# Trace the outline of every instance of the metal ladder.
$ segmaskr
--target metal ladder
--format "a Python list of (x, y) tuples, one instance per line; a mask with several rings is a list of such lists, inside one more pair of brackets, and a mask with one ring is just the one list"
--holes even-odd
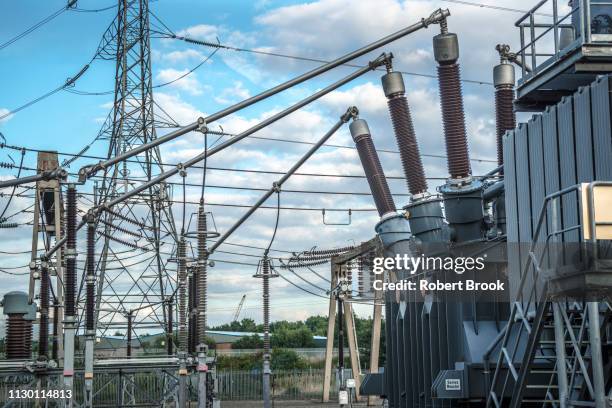
[[(553, 208), (553, 231), (549, 233), (543, 241), (539, 239), (549, 204), (557, 205), (562, 196), (577, 192), (580, 196), (582, 188), (587, 188), (591, 210), (593, 209), (593, 185), (608, 185), (612, 183), (595, 182), (587, 187), (580, 185), (573, 186), (546, 197), (541, 210), (536, 230), (521, 277), (517, 300), (513, 302), (510, 317), (499, 345), (499, 353), (493, 378), (488, 387), (487, 407), (501, 407), (548, 406), (564, 408), (571, 406), (590, 406), (598, 408), (610, 407), (612, 402), (605, 394), (601, 341), (601, 327), (611, 323), (612, 309), (608, 302), (552, 302), (549, 290), (549, 283), (544, 279), (542, 265), (551, 255), (549, 245), (561, 235), (578, 229), (584, 237), (582, 224), (560, 229), (556, 227), (559, 213)], [(596, 231), (597, 223), (589, 218), (590, 231)], [(591, 240), (597, 246), (596, 234), (592, 233)], [(532, 285), (529, 289), (526, 284), (530, 277)], [(612, 372), (612, 367), (607, 367), (607, 373)]]

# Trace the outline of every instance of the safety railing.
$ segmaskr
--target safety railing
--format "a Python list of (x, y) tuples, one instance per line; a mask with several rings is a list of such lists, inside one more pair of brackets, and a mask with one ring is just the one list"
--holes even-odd
[[(485, 353), (485, 372), (490, 374), (490, 363), (488, 357), (494, 348), (500, 345), (500, 351), (492, 381), (487, 381), (486, 387), (490, 390), (486, 407), (501, 407), (510, 375), (519, 386), (519, 396), (527, 374), (526, 364), (535, 355), (537, 348), (536, 339), (540, 330), (548, 301), (548, 280), (541, 279), (543, 271), (542, 264), (546, 261), (550, 267), (558, 267), (558, 262), (564, 255), (564, 244), (560, 243), (557, 252), (550, 253), (551, 242), (560, 241), (560, 236), (577, 232), (578, 236), (570, 241), (570, 245), (575, 244), (580, 248), (580, 259), (599, 260), (598, 239), (609, 239), (612, 232), (612, 219), (601, 219), (596, 212), (606, 208), (601, 202), (597, 203), (595, 190), (600, 187), (612, 188), (612, 181), (598, 181), (589, 183), (578, 184), (561, 190), (546, 197), (540, 211), (537, 224), (522, 273), (517, 297), (512, 306), (507, 326)], [(561, 227), (562, 199), (567, 198), (574, 200), (573, 195), (577, 201), (580, 215), (576, 224)], [(526, 334), (528, 338), (527, 345), (522, 356), (517, 355), (521, 342), (521, 337)], [(501, 391), (497, 393), (503, 368), (507, 368)], [(511, 340), (511, 333), (515, 324), (519, 324), (515, 338)], [(518, 357), (523, 361), (518, 368), (514, 363)], [(513, 403), (517, 397), (516, 386), (513, 395)], [(542, 231), (547, 231), (544, 239), (540, 239)], [(600, 235), (601, 227), (608, 228)], [(612, 196), (611, 192), (605, 192), (603, 199), (608, 194)], [(552, 217), (547, 216), (550, 208)], [(527, 287), (527, 281), (531, 286)]]
[(542, 0), (515, 22), (515, 26), (519, 28), (521, 47), (516, 53), (518, 62), (521, 66), (522, 72), (522, 80), (526, 81), (567, 54), (567, 52), (585, 44), (591, 44), (605, 42), (612, 42), (612, 2), (601, 0), (573, 0), (570, 6), (560, 4), (559, 0)]

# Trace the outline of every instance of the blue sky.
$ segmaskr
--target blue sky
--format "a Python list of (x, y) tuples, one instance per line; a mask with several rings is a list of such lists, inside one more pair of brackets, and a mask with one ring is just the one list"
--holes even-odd
[[(452, 10), (448, 26), (460, 36), (463, 78), (484, 82), (464, 84), (466, 114), (472, 158), (489, 160), (471, 163), (476, 176), (491, 168), (495, 156), (493, 96), (490, 73), (498, 58), (494, 48), (497, 43), (510, 43), (515, 50), (519, 38), (512, 25), (521, 14), (441, 1), (411, 0), (403, 2), (392, 0), (322, 0), (305, 3), (298, 1), (230, 1), (160, 0), (151, 2), (150, 9), (177, 34), (239, 47), (317, 58), (332, 59), (419, 20), (440, 6)], [(12, 109), (62, 84), (91, 59), (116, 9), (97, 12), (65, 12), (41, 28), (0, 51), (0, 114)], [(222, 50), (187, 78), (155, 91), (155, 99), (179, 124), (186, 124), (314, 67), (314, 63)], [(9, 144), (71, 152), (77, 152), (95, 137), (112, 104), (112, 95), (82, 96), (62, 91), (1, 122), (0, 129)], [(265, 130), (258, 135), (306, 141), (316, 141), (350, 105), (357, 105), (370, 124), (377, 148), (396, 149), (378, 73), (371, 73)], [(351, 226), (324, 226), (319, 211), (281, 213), (280, 231), (273, 247), (301, 251), (315, 246), (334, 247), (371, 238), (377, 217), (371, 212), (354, 214)], [(211, 274), (211, 324), (227, 321), (243, 293), (247, 293), (244, 315), (259, 320), (259, 282), (249, 278), (254, 272), (252, 267), (218, 263)], [(419, 75), (404, 77), (422, 153), (434, 155), (444, 154), (436, 81)], [(309, 147), (250, 139), (210, 159), (210, 166), (285, 171)], [(212, 50), (178, 41), (153, 39), (152, 44), (153, 84), (170, 81), (200, 63)], [(224, 130), (236, 133), (352, 71), (351, 68), (343, 67), (221, 121)], [(359, 59), (362, 63), (386, 50), (395, 53), (395, 69), (431, 75), (436, 73), (430, 38), (439, 32), (437, 27), (432, 27)], [(24, 1), (3, 3), (0, 7), (0, 43), (7, 40), (64, 5), (64, 1)], [(306, 294), (277, 279), (272, 288), (278, 307), (274, 309), (272, 319), (295, 319), (326, 311), (326, 301)], [(349, 149), (323, 148), (302, 170), (317, 173), (363, 174), (356, 153)], [(284, 193), (282, 205), (316, 208), (373, 208), (370, 197)], [(367, 184), (362, 180), (296, 177), (286, 185), (287, 189), (368, 192)], [(260, 210), (231, 241), (265, 246), (273, 229), (274, 211)], [(95, 60), (73, 89), (81, 91), (107, 91), (114, 87), (114, 62)], [(164, 160), (173, 163), (186, 160), (202, 150), (202, 136), (191, 133), (162, 148)], [(275, 176), (210, 172), (209, 184), (268, 188)], [(246, 204), (254, 202), (261, 193), (210, 188), (210, 202)], [(27, 225), (7, 232), (0, 241), (0, 252), (28, 249), (31, 231)], [(227, 228), (245, 209), (212, 208), (219, 229)], [(445, 160), (424, 156), (427, 177), (446, 177)], [(380, 158), (388, 175), (400, 175), (401, 169), (398, 155), (382, 153)], [(114, 0), (78, 0), (80, 9), (97, 9), (112, 5)], [(252, 257), (219, 254), (219, 258), (252, 263), (261, 252), (242, 250)], [(8, 289), (25, 289), (26, 277), (2, 277)], [(495, 1), (495, 5), (524, 9), (531, 7), (533, 1)], [(3, 255), (4, 266), (26, 265), (27, 258)], [(342, 129), (329, 143), (351, 145), (347, 130)], [(107, 149), (104, 141), (96, 142), (88, 154), (101, 154)], [(401, 181), (390, 181), (394, 193), (406, 194), (406, 188)], [(31, 204), (26, 197), (12, 203), (16, 211)], [(328, 285), (311, 274), (306, 277), (321, 287)], [(197, 182), (202, 175), (190, 171), (188, 180)], [(0, 161), (8, 161), (8, 151), (0, 149)], [(79, 159), (70, 170), (75, 170), (89, 161)], [(2, 170), (1, 177), (14, 177), (14, 171)], [(397, 207), (406, 203), (406, 196), (397, 196)], [(36, 155), (28, 154), (25, 161), (32, 166)], [(362, 315), (371, 314), (369, 306), (358, 309)], [(430, 180), (431, 191), (440, 181)], [(348, 215), (336, 214), (338, 222)], [(187, 193), (196, 198), (195, 188)], [(28, 213), (19, 219), (27, 223)]]

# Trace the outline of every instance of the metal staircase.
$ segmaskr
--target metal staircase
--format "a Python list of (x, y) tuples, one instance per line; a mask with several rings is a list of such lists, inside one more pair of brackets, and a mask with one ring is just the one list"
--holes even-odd
[[(495, 347), (499, 352), (492, 380), (487, 386), (489, 391), (487, 407), (516, 407), (543, 406), (561, 407), (590, 406), (598, 408), (612, 407), (612, 394), (609, 383), (612, 376), (612, 349), (610, 327), (612, 320), (609, 290), (607, 301), (597, 302), (590, 291), (594, 290), (591, 285), (581, 292), (586, 297), (579, 302), (574, 287), (568, 294), (558, 290), (566, 286), (555, 281), (567, 279), (557, 273), (565, 266), (568, 258), (575, 260), (577, 253), (581, 261), (575, 274), (611, 273), (604, 258), (609, 256), (604, 250), (609, 244), (606, 230), (612, 223), (595, 214), (595, 209), (603, 209), (600, 199), (609, 197), (611, 182), (595, 182), (576, 185), (546, 197), (540, 213), (533, 240), (528, 251), (516, 300), (512, 305), (509, 321)], [(559, 205), (570, 196), (578, 197), (583, 215), (575, 226), (561, 226)], [(579, 230), (580, 242), (563, 243), (563, 234)], [(602, 194), (594, 194), (595, 189), (601, 189)], [(602, 294), (601, 287), (593, 293)], [(606, 283), (612, 287), (612, 282), (607, 278)], [(489, 372), (488, 360), (485, 369)]]

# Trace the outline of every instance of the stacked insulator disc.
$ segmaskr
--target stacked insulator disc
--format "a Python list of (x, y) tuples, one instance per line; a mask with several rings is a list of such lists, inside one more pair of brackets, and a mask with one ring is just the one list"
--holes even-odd
[(514, 129), (516, 125), (516, 120), (513, 108), (514, 92), (513, 87), (501, 87), (495, 91), (496, 121), (497, 145), (497, 156), (499, 165), (503, 165), (503, 137), (506, 131)]
[(86, 287), (86, 327), (87, 331), (94, 331), (94, 284), (93, 280), (95, 273), (95, 266), (94, 262), (95, 252), (95, 224), (91, 222), (88, 223), (87, 236), (87, 259), (86, 264), (88, 281)]
[(440, 97), (448, 163), (448, 170), (452, 179), (459, 179), (468, 177), (471, 173), (467, 140), (461, 84), (460, 81), (460, 70), (458, 64), (454, 63), (446, 65), (438, 65), (438, 72)]
[(388, 99), (387, 102), (401, 159), (404, 172), (410, 193), (414, 195), (422, 193), (427, 191), (427, 184), (418, 145), (415, 134), (414, 127), (408, 102), (405, 96), (405, 91), (403, 79), (400, 72), (391, 72), (382, 77), (383, 88)]
[(76, 282), (76, 218), (77, 210), (76, 189), (72, 184), (67, 188), (66, 235), (66, 248), (73, 253), (66, 256), (66, 270), (64, 283), (65, 287), (65, 312), (66, 316), (76, 316), (75, 304)]
[(380, 217), (386, 214), (396, 212), (395, 205), (391, 195), (389, 187), (371, 137), (367, 123), (361, 119), (355, 119), (350, 126), (350, 130), (354, 141), (375, 202)]
[(6, 333), (6, 357), (10, 360), (21, 360), (29, 358), (28, 347), (24, 341), (27, 337), (28, 329), (28, 322), (24, 319), (24, 315), (20, 314), (10, 314), (8, 317)]
[(270, 331), (270, 325), (269, 327), (270, 317), (269, 285), (270, 273), (270, 264), (269, 259), (266, 255), (263, 260), (262, 266), (263, 290), (263, 309), (264, 319), (263, 323), (264, 335), (264, 358), (269, 360), (270, 352), (270, 339), (269, 335)]

